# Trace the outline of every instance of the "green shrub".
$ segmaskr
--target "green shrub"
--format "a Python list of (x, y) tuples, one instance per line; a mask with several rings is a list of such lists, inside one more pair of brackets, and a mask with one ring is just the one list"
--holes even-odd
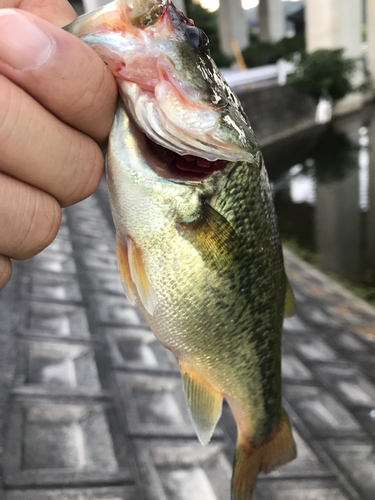
[(305, 49), (305, 40), (303, 35), (297, 35), (291, 38), (284, 38), (276, 43), (260, 42), (249, 45), (242, 53), (246, 64), (249, 68), (271, 64), (275, 64), (279, 58), (289, 59), (295, 52), (303, 52)]
[(354, 90), (351, 80), (356, 68), (356, 63), (355, 59), (347, 58), (343, 56), (343, 49), (330, 50), (326, 49), (320, 49), (310, 54), (303, 54), (294, 74), (291, 79), (299, 87), (317, 99), (323, 95), (328, 95), (334, 100), (342, 98), (346, 95)]

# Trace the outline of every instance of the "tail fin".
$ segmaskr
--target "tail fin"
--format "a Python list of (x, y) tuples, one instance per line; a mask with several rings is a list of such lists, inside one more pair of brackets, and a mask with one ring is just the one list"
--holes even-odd
[(293, 460), (296, 456), (296, 449), (287, 415), (284, 410), (278, 427), (272, 434), (271, 438), (264, 443), (261, 447), (257, 449), (251, 448), (244, 443), (238, 443), (237, 445), (232, 482), (232, 500), (252, 500), (258, 474), (261, 472), (268, 473), (276, 468), (285, 464)]

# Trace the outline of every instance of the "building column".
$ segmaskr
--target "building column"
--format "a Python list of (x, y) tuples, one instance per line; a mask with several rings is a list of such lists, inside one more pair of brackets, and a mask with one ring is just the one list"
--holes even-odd
[[(353, 58), (360, 58), (362, 55), (362, 42), (363, 8), (362, 0), (306, 0), (306, 43), (308, 52), (312, 52), (318, 49), (334, 49), (343, 48), (345, 56)], [(347, 113), (361, 108), (363, 104), (363, 95), (359, 93), (352, 93), (336, 103), (334, 110), (335, 115)], [(358, 85), (363, 82), (364, 76), (362, 65), (358, 65), (358, 70), (353, 77), (353, 84)]]
[(285, 19), (283, 5), (281, 0), (259, 0), (259, 4), (258, 11), (259, 15), (260, 37), (261, 41), (266, 42), (276, 42), (284, 37), (285, 29)]
[(322, 48), (332, 49), (341, 48), (345, 48), (345, 55), (349, 57), (358, 57), (361, 55), (362, 33), (362, 0), (346, 0), (342, 1), (332, 0), (306, 0), (306, 36), (307, 50), (311, 52), (317, 49)]
[(367, 42), (368, 46), (367, 51), (367, 64), (368, 68), (371, 73), (373, 80), (375, 80), (375, 0), (367, 0), (367, 11), (366, 15), (367, 19)]
[(97, 9), (109, 3), (107, 0), (82, 0), (84, 9), (85, 12), (89, 12)]
[(241, 0), (220, 0), (220, 6), (218, 10), (218, 17), (219, 29), (221, 48), (224, 54), (230, 57), (233, 57), (233, 52), (231, 44), (232, 40), (236, 40), (241, 50), (245, 48), (249, 45), (249, 38), (247, 20), (246, 15), (242, 7)]

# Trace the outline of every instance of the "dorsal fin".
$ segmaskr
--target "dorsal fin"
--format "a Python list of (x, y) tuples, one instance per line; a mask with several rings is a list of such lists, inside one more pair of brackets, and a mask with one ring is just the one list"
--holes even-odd
[(294, 315), (295, 309), (295, 299), (293, 291), (291, 286), (287, 277), (286, 278), (286, 287), (285, 298), (284, 313), (284, 317), (289, 317)]
[(178, 225), (188, 237), (196, 248), (207, 262), (219, 269), (231, 267), (236, 257), (240, 255), (241, 249), (241, 245), (238, 237), (235, 231), (229, 222), (218, 212), (205, 201), (202, 205), (201, 215), (195, 220), (190, 222), (180, 221)]
[(192, 369), (191, 366), (180, 361), (180, 367), (184, 391), (190, 415), (192, 419), (198, 438), (203, 445), (207, 444), (210, 440), (221, 414), (223, 397), (208, 384), (201, 375)]

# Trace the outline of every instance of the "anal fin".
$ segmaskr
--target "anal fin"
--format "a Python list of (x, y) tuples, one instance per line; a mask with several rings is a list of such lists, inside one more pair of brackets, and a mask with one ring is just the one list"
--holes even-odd
[(180, 367), (184, 391), (187, 403), (190, 413), (198, 438), (203, 445), (207, 444), (210, 440), (221, 414), (223, 396), (213, 389), (200, 374), (195, 371), (187, 364), (180, 361)]

